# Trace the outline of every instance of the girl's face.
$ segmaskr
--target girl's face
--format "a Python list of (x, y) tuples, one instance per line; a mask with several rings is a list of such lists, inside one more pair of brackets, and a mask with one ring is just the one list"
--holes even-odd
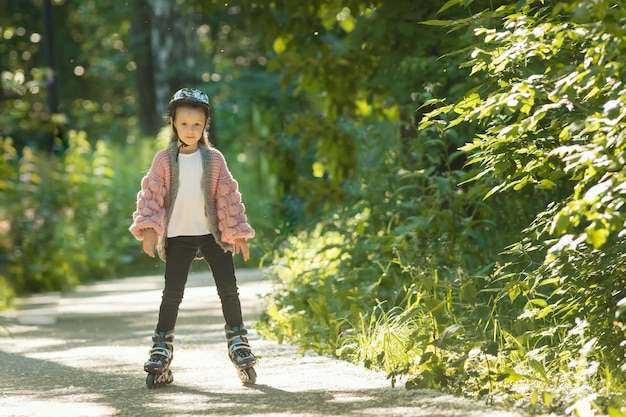
[(195, 146), (201, 138), (206, 128), (207, 121), (204, 111), (200, 108), (185, 106), (179, 106), (175, 111), (174, 120), (170, 120), (170, 123), (175, 127), (179, 137), (185, 144), (195, 147)]

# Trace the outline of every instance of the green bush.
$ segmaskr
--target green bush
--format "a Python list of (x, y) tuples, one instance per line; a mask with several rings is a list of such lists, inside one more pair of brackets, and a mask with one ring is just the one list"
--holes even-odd
[(268, 307), (258, 327), (263, 335), (297, 343), (303, 348), (337, 356), (386, 372), (393, 384), (402, 379), (408, 388), (435, 388), (537, 412), (570, 409), (582, 416), (590, 406), (620, 413), (619, 397), (624, 391), (623, 374), (618, 370), (623, 327), (611, 326), (611, 318), (624, 312), (626, 307), (621, 300), (623, 262), (607, 263), (624, 255), (620, 241), (607, 246), (603, 253), (578, 265), (572, 254), (559, 260), (559, 275), (551, 275), (547, 269), (535, 270), (548, 252), (531, 240), (517, 243), (536, 215), (562, 195), (563, 189), (520, 188), (515, 195), (495, 194), (486, 200), (482, 199), (492, 185), (490, 181), (466, 182), (483, 170), (453, 163), (460, 155), (447, 151), (454, 140), (454, 131), (424, 130), (414, 144), (411, 161), (406, 160), (397, 132), (390, 125), (379, 125), (355, 136), (359, 161), (363, 161), (354, 180), (345, 184), (347, 200), (341, 207), (317, 220), (311, 227), (289, 238), (273, 254), (274, 262), (267, 274), (276, 282), (276, 290), (267, 297)]
[(6, 281), (0, 281), (5, 303), (13, 292), (19, 294), (52, 290), (64, 290), (79, 283), (125, 274), (140, 273), (153, 265), (141, 256), (140, 247), (127, 230), (143, 170), (147, 169), (154, 154), (154, 144), (146, 142), (125, 148), (100, 141), (90, 144), (82, 132), (70, 132), (68, 149), (62, 155), (53, 155), (25, 147), (18, 153), (9, 137), (0, 141), (3, 151), (0, 162), (1, 179), (0, 183), (0, 258), (0, 275)]
[[(623, 395), (626, 350), (623, 309), (625, 301), (624, 258), (624, 157), (625, 72), (622, 61), (624, 26), (616, 23), (622, 19), (624, 4), (607, 1), (569, 1), (553, 3), (531, 0), (503, 6), (493, 13), (472, 16), (476, 41), (464, 66), (482, 77), (483, 83), (455, 103), (444, 105), (428, 115), (422, 127), (439, 126), (443, 131), (467, 124), (475, 126), (479, 133), (463, 148), (470, 156), (470, 162), (482, 169), (472, 180), (488, 187), (487, 200), (517, 199), (530, 188), (545, 204), (533, 204), (532, 220), (507, 251), (506, 264), (495, 272), (491, 284), (495, 296), (490, 303), (493, 313), (489, 325), (498, 343), (498, 354), (513, 379), (525, 375), (543, 382), (545, 388), (557, 378), (560, 382), (542, 402), (548, 408), (557, 403), (565, 404), (572, 415), (592, 415), (600, 411), (622, 416), (626, 409), (610, 405), (616, 396)], [(465, 27), (469, 21), (463, 20), (449, 25), (458, 29)], [(497, 315), (505, 312), (515, 313), (503, 321)], [(533, 403), (541, 398), (534, 390)]]
[[(456, 168), (452, 162), (459, 154), (448, 152), (451, 136), (433, 137), (432, 132), (415, 141), (411, 161), (407, 160), (395, 125), (383, 123), (357, 131), (358, 160), (363, 161), (354, 180), (345, 185), (349, 198), (340, 209), (328, 214), (309, 229), (289, 238), (274, 254), (274, 262), (268, 273), (279, 283), (279, 290), (269, 297), (269, 305), (260, 327), (262, 332), (295, 342), (321, 352), (335, 354), (340, 347), (343, 355), (352, 355), (343, 344), (355, 334), (356, 340), (363, 337), (357, 329), (367, 333), (365, 323), (378, 323), (380, 317), (406, 307), (407, 300), (415, 297), (428, 318), (428, 335), (437, 335), (469, 313), (487, 282), (479, 277), (489, 271), (499, 251), (514, 238), (512, 232), (519, 232), (529, 211), (515, 202), (503, 201), (498, 208), (499, 212), (515, 213), (515, 221), (508, 219), (503, 227), (495, 222), (505, 217), (493, 213), (494, 208), (483, 204), (480, 186), (457, 187), (472, 173)], [(404, 363), (384, 367), (393, 376), (416, 370)], [(361, 360), (377, 368), (381, 363), (370, 356), (357, 355)], [(393, 363), (392, 353), (380, 350), (381, 362)]]

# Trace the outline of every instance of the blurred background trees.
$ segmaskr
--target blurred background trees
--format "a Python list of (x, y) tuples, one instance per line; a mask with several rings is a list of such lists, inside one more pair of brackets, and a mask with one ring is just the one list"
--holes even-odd
[(0, 306), (16, 294), (69, 288), (81, 282), (129, 274), (160, 273), (161, 264), (142, 255), (138, 244), (127, 231), (139, 182), (156, 150), (166, 143), (163, 114), (171, 93), (183, 86), (199, 87), (210, 95), (215, 112), (210, 140), (224, 153), (241, 188), (251, 224), (258, 230), (252, 251), (278, 286), (257, 329), (263, 334), (379, 369), (409, 387), (433, 387), (545, 413), (558, 409), (573, 415), (623, 414), (625, 303), (623, 269), (623, 64), (623, 1), (455, 0), (444, 2), (353, 0), (268, 1), (132, 0), (116, 3), (92, 0), (3, 0), (0, 18), (0, 139)]

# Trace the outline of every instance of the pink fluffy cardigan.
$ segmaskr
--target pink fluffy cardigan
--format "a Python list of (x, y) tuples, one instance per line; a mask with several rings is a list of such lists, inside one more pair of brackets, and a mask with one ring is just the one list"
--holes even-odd
[[(222, 153), (216, 149), (200, 145), (204, 174), (202, 182), (204, 193), (206, 215), (209, 220), (209, 225), (217, 242), (224, 250), (233, 252), (235, 239), (240, 238), (248, 239), (254, 237), (255, 231), (247, 222), (245, 211), (238, 188), (238, 184), (229, 171)], [(142, 229), (153, 228), (159, 237), (158, 251), (161, 258), (165, 260), (166, 229), (179, 187), (177, 155), (178, 151), (175, 143), (156, 153), (149, 171), (141, 182), (141, 189), (137, 195), (137, 207), (132, 216), (133, 222), (129, 229), (136, 239), (143, 240)]]

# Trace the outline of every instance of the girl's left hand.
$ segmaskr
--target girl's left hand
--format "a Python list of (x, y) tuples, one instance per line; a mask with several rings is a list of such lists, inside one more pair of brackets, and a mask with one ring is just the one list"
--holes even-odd
[(250, 255), (249, 246), (248, 248), (247, 240), (243, 238), (237, 238), (239, 239), (235, 239), (235, 248), (236, 254), (242, 253), (243, 259), (245, 261), (249, 260)]

